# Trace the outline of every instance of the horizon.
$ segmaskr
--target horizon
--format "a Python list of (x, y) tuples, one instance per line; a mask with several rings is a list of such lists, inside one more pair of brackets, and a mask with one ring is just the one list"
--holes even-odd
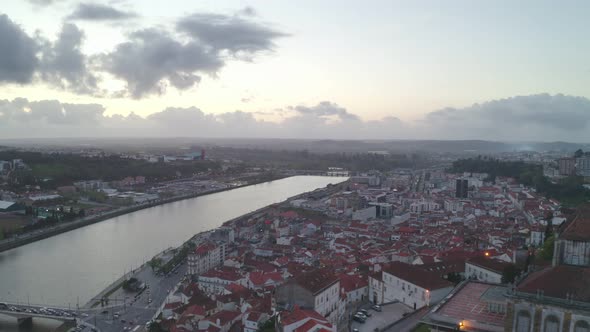
[(134, 137), (157, 136), (346, 139), (409, 139), (543, 141), (587, 142), (590, 125), (590, 96), (587, 58), (590, 54), (590, 42), (582, 35), (589, 3), (569, 0), (557, 6), (548, 1), (505, 2), (489, 4), (457, 0), (444, 5), (435, 1), (407, 4), (400, 2), (379, 1), (370, 6), (354, 3), (331, 2), (294, 4), (288, 2), (236, 1), (230, 0), (163, 6), (154, 1), (121, 0), (104, 3), (63, 0), (29, 0), (5, 6), (0, 13), (0, 44), (4, 50), (0, 60), (0, 138), (51, 137)]

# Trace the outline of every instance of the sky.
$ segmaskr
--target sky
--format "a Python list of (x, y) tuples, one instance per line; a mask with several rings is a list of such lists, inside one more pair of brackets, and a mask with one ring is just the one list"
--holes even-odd
[(137, 136), (255, 137), (361, 139), (468, 139), (590, 142), (590, 129), (590, 25), (590, 3), (586, 1), (362, 1), (242, 1), (124, 0), (96, 1), (46, 0), (0, 1), (0, 138)]

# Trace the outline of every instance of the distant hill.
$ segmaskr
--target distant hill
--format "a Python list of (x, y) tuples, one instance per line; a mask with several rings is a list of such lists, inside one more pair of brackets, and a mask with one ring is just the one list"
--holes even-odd
[(346, 140), (308, 139), (249, 139), (227, 138), (108, 138), (101, 139), (97, 138), (60, 139), (1, 140), (0, 145), (23, 147), (68, 147), (87, 148), (94, 147), (117, 151), (132, 151), (156, 149), (179, 148), (194, 145), (273, 150), (277, 151), (284, 150), (305, 150), (316, 153), (362, 153), (370, 151), (387, 151), (395, 153), (422, 152), (436, 153), (481, 154), (521, 151), (555, 151), (572, 152), (580, 148), (586, 151), (590, 150), (590, 144), (563, 142), (504, 142), (477, 140)]

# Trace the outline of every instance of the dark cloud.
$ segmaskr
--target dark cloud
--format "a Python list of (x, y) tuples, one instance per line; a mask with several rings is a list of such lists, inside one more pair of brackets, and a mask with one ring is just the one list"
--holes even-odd
[(201, 77), (198, 73), (214, 73), (223, 66), (223, 61), (200, 44), (192, 41), (184, 43), (176, 40), (166, 31), (154, 29), (149, 29), (133, 33), (130, 37), (130, 41), (118, 45), (112, 53), (101, 56), (100, 60), (104, 69), (127, 83), (127, 90), (133, 98), (139, 98), (147, 94), (160, 94), (164, 92), (170, 84), (180, 90), (189, 88), (199, 82)]
[(273, 49), (273, 40), (284, 35), (264, 26), (237, 16), (231, 16), (211, 14), (194, 14), (180, 20), (177, 25), (178, 30), (191, 36), (188, 40), (180, 40), (171, 32), (160, 29), (148, 29), (137, 31), (131, 34), (128, 41), (117, 46), (114, 51), (99, 57), (103, 69), (127, 83), (126, 91), (119, 94), (123, 96), (127, 94), (134, 98), (140, 98), (150, 94), (163, 94), (170, 85), (179, 90), (189, 89), (199, 83), (203, 75), (214, 76), (225, 65), (227, 58), (226, 53), (251, 56), (260, 51)]
[(70, 24), (64, 24), (57, 40), (54, 44), (48, 44), (44, 49), (41, 62), (40, 74), (42, 79), (47, 82), (63, 89), (82, 94), (96, 94), (98, 89), (98, 79), (90, 71), (87, 64), (87, 58), (81, 51), (81, 46), (84, 39), (84, 33), (76, 25)]
[(23, 84), (31, 82), (36, 69), (38, 65), (38, 60), (36, 53), (39, 47), (35, 40), (28, 36), (19, 26), (9, 19), (7, 15), (2, 14), (0, 17), (0, 82), (17, 83)]
[(315, 118), (323, 118), (332, 116), (336, 116), (339, 120), (344, 121), (358, 121), (360, 120), (358, 116), (354, 114), (349, 113), (346, 109), (328, 101), (324, 101), (313, 107), (300, 106), (292, 107), (293, 110), (302, 115), (310, 115)]
[[(196, 107), (181, 108), (171, 107), (143, 118), (133, 113), (127, 116), (118, 115), (106, 116), (104, 106), (97, 104), (68, 104), (53, 100), (31, 102), (20, 97), (11, 101), (0, 100), (0, 138), (68, 136), (103, 137), (107, 136), (202, 137), (299, 138), (364, 139), (481, 139), (501, 141), (569, 141), (588, 142), (590, 127), (590, 100), (580, 97), (545, 94), (510, 98), (478, 104), (464, 108), (449, 108), (429, 113), (423, 120), (412, 123), (402, 121), (396, 117), (389, 116), (379, 120), (365, 121), (337, 104), (326, 101), (310, 107), (301, 105), (271, 112), (283, 112), (283, 121), (273, 122), (256, 119), (253, 113), (239, 111), (213, 114), (207, 113)], [(258, 111), (256, 115), (271, 115)]]
[[(270, 51), (274, 49), (275, 45), (274, 40), (280, 37), (286, 36), (286, 34), (247, 19), (239, 15), (232, 16), (217, 14), (210, 14), (196, 13), (178, 20), (177, 29), (205, 45), (212, 47), (215, 51), (226, 51), (234, 55), (250, 55), (262, 51)], [(251, 9), (246, 11), (255, 14)]]
[(111, 21), (124, 20), (132, 18), (137, 17), (137, 13), (131, 12), (123, 11), (107, 5), (95, 3), (80, 3), (74, 11), (73, 13), (68, 16), (69, 19), (76, 20), (99, 21)]
[(422, 122), (422, 126), (431, 127), (436, 135), (453, 138), (513, 139), (522, 140), (582, 140), (587, 141), (590, 137), (587, 133), (590, 128), (590, 102), (587, 98), (561, 95), (537, 94), (539, 95), (521, 96), (491, 101), (462, 108), (448, 108), (428, 113)]
[[(113, 51), (103, 54), (88, 56), (81, 52), (84, 34), (75, 24), (65, 24), (57, 40), (52, 42), (39, 35), (34, 40), (4, 14), (0, 16), (0, 82), (28, 83), (41, 81), (55, 87), (79, 94), (105, 96), (106, 92), (99, 87), (100, 79), (106, 72), (127, 83), (125, 90), (112, 93), (112, 97), (127, 97), (140, 98), (150, 94), (163, 94), (170, 85), (179, 90), (190, 89), (200, 82), (203, 75), (214, 77), (229, 59), (251, 59), (257, 52), (273, 50), (274, 40), (283, 34), (246, 18), (255, 14), (252, 9), (247, 8), (234, 15), (196, 14), (182, 18), (176, 26), (176, 31), (153, 28), (140, 30), (129, 34), (127, 41), (116, 45)], [(70, 18), (89, 20), (116, 20), (132, 17), (132, 13), (121, 11), (107, 5), (86, 3), (79, 5)]]

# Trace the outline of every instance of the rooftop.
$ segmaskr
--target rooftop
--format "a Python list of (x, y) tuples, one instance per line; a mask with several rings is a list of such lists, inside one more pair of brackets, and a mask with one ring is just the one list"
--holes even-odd
[(570, 222), (565, 224), (564, 228), (559, 237), (561, 239), (583, 241), (590, 241), (590, 206), (585, 206), (580, 208), (575, 218)]
[(437, 312), (438, 314), (460, 320), (467, 320), (499, 326), (504, 326), (505, 313), (496, 313), (488, 311), (488, 302), (502, 302), (506, 299), (501, 295), (506, 291), (506, 287), (495, 285), (476, 282), (469, 282), (449, 299)]
[(298, 285), (312, 292), (314, 295), (318, 293), (337, 282), (339, 280), (330, 269), (319, 269), (298, 275), (295, 279)]
[(400, 262), (393, 262), (388, 266), (384, 267), (383, 271), (416, 285), (428, 290), (433, 290), (448, 287), (453, 287), (452, 283), (441, 278), (439, 273), (426, 271), (416, 266)]
[(573, 300), (585, 302), (590, 302), (590, 268), (579, 267), (575, 266), (560, 265), (555, 267), (548, 268), (531, 274), (522, 282), (517, 287), (517, 291), (532, 294), (536, 294), (538, 290), (543, 290), (543, 295), (556, 298), (564, 299), (568, 299), (568, 296), (573, 296)]

